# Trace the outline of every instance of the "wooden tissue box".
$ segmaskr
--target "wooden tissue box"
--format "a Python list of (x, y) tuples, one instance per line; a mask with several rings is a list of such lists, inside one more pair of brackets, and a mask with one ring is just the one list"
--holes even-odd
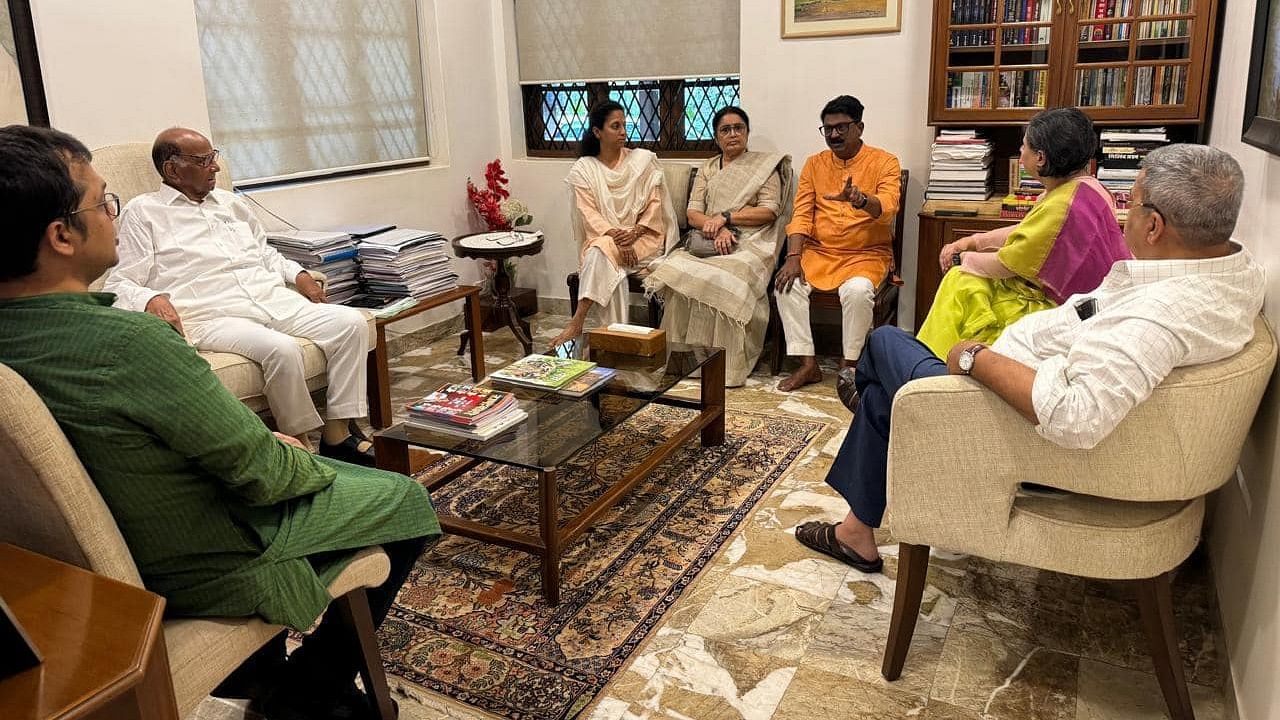
[(602, 327), (588, 331), (588, 345), (593, 350), (605, 351), (619, 354), (649, 357), (658, 356), (666, 351), (666, 332), (661, 329), (654, 329), (644, 335), (612, 331)]

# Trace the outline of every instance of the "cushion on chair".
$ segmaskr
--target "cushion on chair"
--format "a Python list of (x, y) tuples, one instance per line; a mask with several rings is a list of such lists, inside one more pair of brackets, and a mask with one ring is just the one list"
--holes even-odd
[(664, 183), (673, 205), (680, 229), (684, 230), (688, 228), (687, 205), (690, 191), (691, 177), (698, 167), (685, 163), (665, 162), (661, 164), (664, 176)]
[[(268, 624), (258, 619), (228, 618), (187, 618), (167, 621), (163, 626), (180, 714), (186, 715), (197, 705), (246, 658), (282, 630), (282, 626)], [(386, 581), (390, 571), (389, 559), (379, 547), (361, 549), (328, 588), (330, 596), (336, 598), (360, 587), (374, 587)]]
[(53, 417), (30, 386), (10, 368), (0, 364), (0, 508), (0, 540), (138, 587), (142, 584), (137, 568), (109, 511)]

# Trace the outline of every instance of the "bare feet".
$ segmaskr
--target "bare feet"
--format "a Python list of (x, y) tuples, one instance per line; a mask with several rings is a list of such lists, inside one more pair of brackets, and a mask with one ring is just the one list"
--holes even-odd
[(553, 349), (563, 344), (579, 337), (583, 331), (583, 321), (573, 318), (562, 332), (551, 341), (550, 346)]
[(820, 382), (824, 379), (821, 370), (815, 362), (807, 362), (778, 384), (777, 389), (783, 392), (791, 392), (803, 386)]

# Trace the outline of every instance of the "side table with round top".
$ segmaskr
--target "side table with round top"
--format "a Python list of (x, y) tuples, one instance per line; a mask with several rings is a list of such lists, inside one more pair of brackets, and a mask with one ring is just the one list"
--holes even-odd
[[(544, 240), (540, 232), (508, 231), (475, 233), (458, 237), (452, 241), (453, 250), (458, 257), (495, 261), (496, 267), (493, 282), (494, 299), (493, 312), (500, 319), (504, 318), (518, 341), (522, 344), (525, 354), (533, 353), (533, 346), (529, 324), (521, 318), (510, 296), (511, 278), (505, 267), (505, 260), (516, 257), (535, 255), (541, 252)], [(464, 347), (470, 332), (481, 332), (480, 328), (469, 328), (463, 342)]]

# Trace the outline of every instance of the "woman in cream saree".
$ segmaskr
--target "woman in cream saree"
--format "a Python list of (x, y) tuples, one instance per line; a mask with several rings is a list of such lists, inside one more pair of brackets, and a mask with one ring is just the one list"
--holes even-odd
[[(688, 208), (693, 242), (673, 249), (654, 266), (644, 284), (647, 292), (659, 295), (664, 305), (662, 325), (670, 342), (723, 348), (726, 355), (726, 386), (743, 386), (760, 355), (769, 318), (768, 285), (776, 261), (794, 192), (789, 155), (746, 151), (748, 120), (739, 108), (723, 108), (715, 117), (716, 140), (724, 153), (705, 162), (696, 177)], [(699, 244), (717, 254), (699, 258), (689, 251)]]

